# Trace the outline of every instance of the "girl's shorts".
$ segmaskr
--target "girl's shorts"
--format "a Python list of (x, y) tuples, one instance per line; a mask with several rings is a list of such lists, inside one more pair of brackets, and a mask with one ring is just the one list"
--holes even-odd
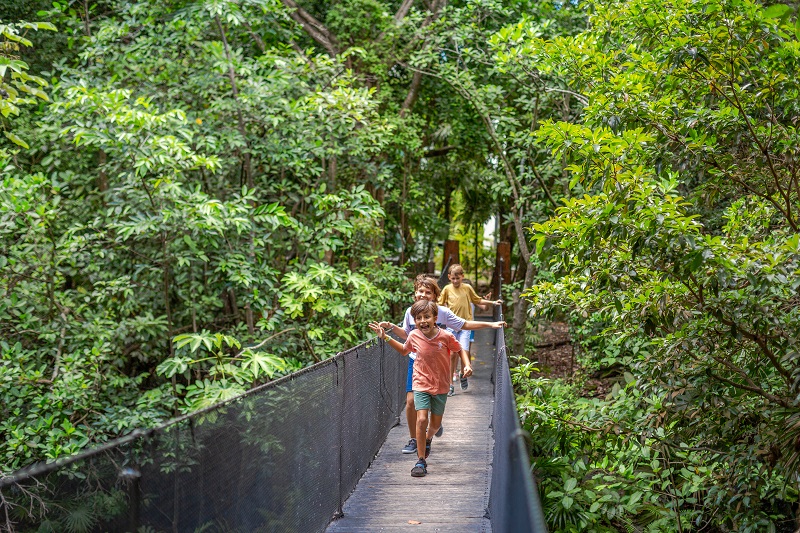
[(459, 342), (463, 350), (470, 351), (471, 335), (473, 331), (466, 330), (462, 330), (454, 333), (455, 337)]

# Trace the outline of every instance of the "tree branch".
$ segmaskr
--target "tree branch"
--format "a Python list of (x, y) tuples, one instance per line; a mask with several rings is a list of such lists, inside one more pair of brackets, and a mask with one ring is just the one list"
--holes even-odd
[(335, 56), (339, 53), (337, 40), (330, 31), (318, 20), (302, 8), (293, 0), (281, 0), (284, 5), (289, 8), (289, 16), (303, 27), (307, 34), (326, 50), (331, 56)]
[(412, 81), (405, 99), (401, 107), (400, 113), (400, 117), (404, 118), (413, 106), (417, 99), (422, 79), (422, 73), (418, 71), (414, 71)]
[[(731, 380), (718, 375), (709, 370), (707, 373), (709, 377), (730, 385), (738, 389), (752, 392), (768, 400), (784, 407), (789, 408), (790, 406), (789, 402), (764, 390), (756, 385), (746, 385), (741, 383), (737, 383)], [(724, 362), (716, 358), (714, 359), (727, 367)]]
[(404, 0), (401, 5), (398, 9), (394, 16), (395, 22), (397, 23), (401, 22), (403, 18), (407, 15), (415, 0)]
[(423, 153), (423, 157), (428, 158), (438, 157), (445, 155), (451, 151), (457, 149), (457, 146), (449, 145), (444, 147), (440, 148), (431, 149)]

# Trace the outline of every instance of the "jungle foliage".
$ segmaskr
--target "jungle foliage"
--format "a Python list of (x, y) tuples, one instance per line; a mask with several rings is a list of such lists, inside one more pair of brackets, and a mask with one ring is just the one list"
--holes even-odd
[(663, 2), (642, 1), (593, 3), (589, 30), (573, 37), (529, 40), (510, 52), (510, 59), (564, 77), (587, 100), (579, 123), (548, 121), (536, 136), (563, 157), (570, 175), (572, 195), (549, 221), (534, 225), (535, 243), (555, 279), (538, 284), (528, 294), (538, 312), (569, 314), (582, 343), (584, 362), (591, 371), (615, 366), (619, 379), (608, 398), (582, 398), (580, 386), (520, 378), (522, 416), (534, 436), (534, 452), (543, 473), (548, 517), (558, 530), (735, 531), (795, 531), (798, 499), (800, 357), (800, 271), (798, 151), (798, 57), (800, 38), (796, 14), (788, 6), (717, 0)]
[(493, 215), (500, 217), (500, 239), (512, 242), (516, 269), (506, 300), (513, 300), (513, 353), (525, 354), (526, 324), (549, 316), (570, 321), (586, 372), (615, 370), (618, 382), (606, 399), (585, 393), (580, 376), (568, 381), (530, 377), (534, 365), (521, 359), (513, 375), (550, 526), (555, 531), (795, 531), (800, 431), (799, 296), (798, 65), (800, 22), (793, 6), (742, 0), (644, 0), (599, 2), (306, 0), (0, 1), (0, 165), (3, 183), (0, 192), (0, 476), (35, 461), (52, 460), (180, 413), (195, 410), (327, 357), (365, 338), (368, 319), (388, 317), (410, 299), (407, 270), (429, 260), (441, 239), (467, 233)]

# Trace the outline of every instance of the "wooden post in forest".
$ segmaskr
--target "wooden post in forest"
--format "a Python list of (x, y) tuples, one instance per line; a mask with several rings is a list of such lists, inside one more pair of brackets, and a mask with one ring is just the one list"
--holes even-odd
[(510, 247), (510, 243), (504, 241), (497, 243), (495, 270), (493, 278), (492, 291), (492, 299), (497, 299), (502, 298), (500, 291), (500, 276), (502, 276), (502, 281), (506, 284), (511, 282), (511, 274), (510, 270), (511, 264)]
[(459, 248), (459, 241), (455, 240), (446, 240), (444, 244), (444, 248), (442, 268), (442, 273), (445, 274), (450, 265), (460, 263)]
[(459, 252), (459, 242), (455, 240), (445, 240), (444, 247), (442, 269), (438, 282), (439, 287), (442, 288), (447, 284), (448, 280), (447, 272), (450, 265), (460, 263)]

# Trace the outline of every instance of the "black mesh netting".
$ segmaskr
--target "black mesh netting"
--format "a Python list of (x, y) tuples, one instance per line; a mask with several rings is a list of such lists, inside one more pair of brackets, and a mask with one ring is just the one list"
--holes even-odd
[[(504, 329), (497, 329), (496, 352), (494, 373), (495, 391), (495, 399), (493, 408), (492, 425), (495, 441), (489, 503), (489, 511), (493, 533), (520, 532), (546, 533), (547, 531), (535, 482), (531, 473), (528, 451), (519, 422), (513, 387), (509, 370), (504, 333)], [(502, 319), (501, 315), (495, 319)]]
[(383, 343), (367, 343), (309, 368), (253, 390), (234, 400), (183, 418), (156, 429), (136, 433), (105, 446), (53, 464), (36, 467), (0, 480), (0, 496), (7, 502), (0, 511), (2, 517), (7, 511), (16, 531), (248, 532), (322, 532), (361, 478), (400, 415), (404, 404), (407, 361)]

